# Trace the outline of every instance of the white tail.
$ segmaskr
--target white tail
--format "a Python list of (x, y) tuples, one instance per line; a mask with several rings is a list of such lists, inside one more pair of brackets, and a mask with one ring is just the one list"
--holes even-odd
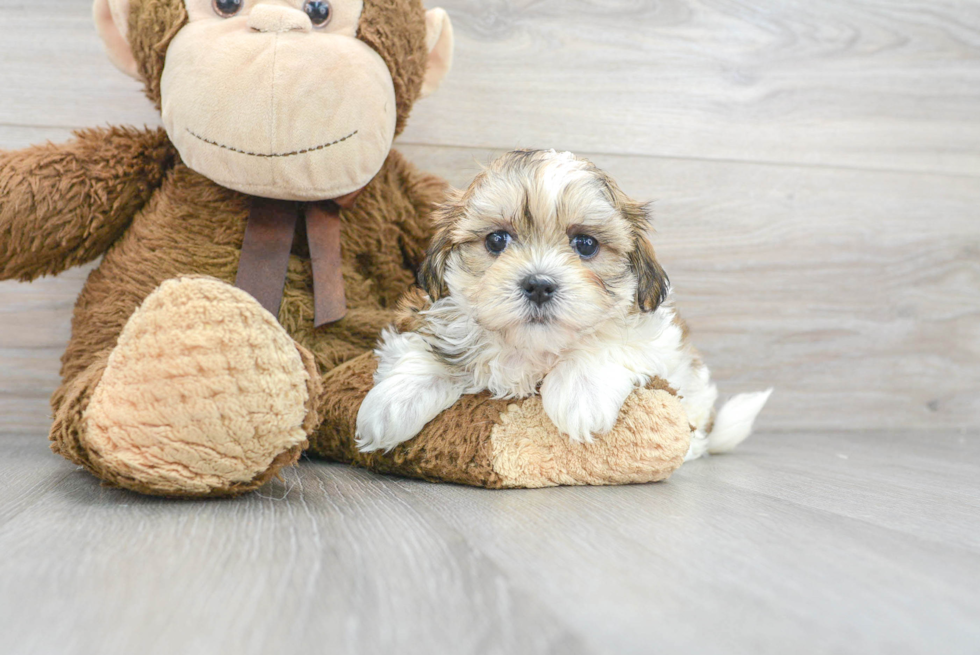
[(766, 391), (753, 393), (742, 394), (732, 397), (718, 412), (712, 430), (708, 436), (708, 452), (712, 454), (726, 453), (731, 451), (750, 435), (754, 421), (774, 390), (771, 388)]

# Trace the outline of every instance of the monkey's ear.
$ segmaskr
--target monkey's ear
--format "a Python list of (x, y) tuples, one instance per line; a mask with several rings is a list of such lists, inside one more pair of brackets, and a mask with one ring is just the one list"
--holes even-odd
[(666, 299), (669, 292), (670, 284), (667, 274), (656, 260), (654, 249), (649, 239), (646, 235), (641, 234), (636, 237), (635, 246), (629, 257), (631, 265), (637, 278), (637, 306), (644, 312), (651, 312), (656, 310)]
[(448, 14), (440, 7), (426, 11), (426, 43), (428, 51), (428, 56), (424, 78), (420, 96), (423, 98), (431, 94), (437, 89), (452, 67), (454, 47), (454, 39), (453, 28)]
[(127, 39), (129, 12), (129, 0), (95, 0), (93, 6), (93, 15), (98, 32), (102, 40), (110, 61), (126, 74), (136, 79), (140, 79), (137, 64)]

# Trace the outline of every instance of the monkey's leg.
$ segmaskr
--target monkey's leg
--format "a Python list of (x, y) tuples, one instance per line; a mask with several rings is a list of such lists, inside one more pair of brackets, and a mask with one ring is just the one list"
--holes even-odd
[(175, 497), (230, 496), (260, 487), (284, 466), (295, 463), (307, 445), (308, 430), (317, 423), (309, 400), (317, 396), (319, 380), (311, 354), (299, 348), (280, 325), (250, 295), (211, 278), (179, 278), (163, 283), (129, 319), (114, 348), (106, 352), (56, 394), (55, 420), (51, 435), (54, 450), (85, 467), (105, 482), (143, 493)]
[(372, 387), (376, 360), (370, 352), (339, 367), (325, 375), (317, 409), (324, 422), (310, 435), (310, 452), (325, 458), (350, 463), (384, 473), (493, 488), (531, 488), (564, 485), (599, 485), (641, 483), (664, 480), (681, 465), (690, 443), (690, 425), (678, 398), (661, 383), (634, 392), (626, 401), (613, 431), (596, 437), (593, 444), (573, 443), (559, 432), (545, 414), (539, 396), (520, 401), (493, 400), (489, 395), (466, 396), (427, 425), (419, 435), (388, 452), (359, 453), (355, 444), (356, 419), (361, 402)]

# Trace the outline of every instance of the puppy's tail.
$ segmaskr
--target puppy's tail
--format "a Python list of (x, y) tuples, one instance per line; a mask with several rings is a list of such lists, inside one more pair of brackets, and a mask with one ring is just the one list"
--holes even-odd
[(736, 395), (718, 410), (712, 430), (708, 436), (708, 452), (712, 454), (726, 453), (731, 451), (750, 435), (754, 421), (774, 390), (771, 388), (766, 391)]

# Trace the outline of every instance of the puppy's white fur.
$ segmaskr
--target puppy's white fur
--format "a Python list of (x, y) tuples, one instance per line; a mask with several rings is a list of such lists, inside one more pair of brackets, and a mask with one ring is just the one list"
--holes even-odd
[[(570, 154), (550, 152), (511, 153), (489, 167), (464, 194), (457, 194), (441, 212), (442, 226), (428, 258), (430, 295), (439, 296), (417, 314), (413, 331), (384, 330), (376, 355), (379, 361), (375, 384), (358, 411), (357, 443), (361, 451), (388, 450), (418, 434), (426, 424), (463, 396), (487, 390), (497, 398), (521, 398), (540, 392), (544, 409), (557, 428), (573, 441), (586, 442), (612, 429), (629, 394), (658, 376), (677, 391), (692, 427), (689, 460), (710, 452), (728, 452), (746, 438), (771, 391), (737, 396), (714, 417), (717, 391), (667, 296), (667, 282), (646, 239), (646, 208), (631, 201), (593, 165)], [(519, 282), (531, 275), (543, 275), (556, 282), (555, 300), (537, 308), (520, 291)], [(600, 255), (588, 260), (575, 254), (568, 241), (577, 234), (600, 234)], [(487, 252), (481, 239), (501, 229), (513, 234), (513, 247), (499, 256)], [(642, 300), (644, 288), (658, 298), (648, 303)]]

